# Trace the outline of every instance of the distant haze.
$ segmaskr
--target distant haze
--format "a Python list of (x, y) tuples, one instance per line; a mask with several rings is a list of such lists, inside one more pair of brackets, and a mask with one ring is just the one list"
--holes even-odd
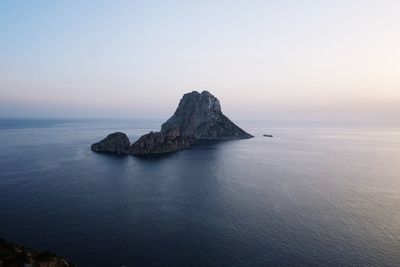
[(0, 2), (0, 117), (83, 117), (168, 118), (173, 112), (184, 92), (208, 90), (220, 99), (223, 111), (233, 119), (322, 120), (400, 120), (400, 1), (353, 1), (349, 0), (327, 1), (68, 1), (5, 1)]

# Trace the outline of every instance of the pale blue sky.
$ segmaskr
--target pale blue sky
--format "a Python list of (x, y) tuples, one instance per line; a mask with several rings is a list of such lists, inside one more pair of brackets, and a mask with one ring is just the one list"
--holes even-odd
[(400, 118), (400, 0), (360, 1), (343, 0), (329, 1), (151, 1), (4, 1), (0, 3), (0, 117), (101, 117), (168, 118), (174, 110), (182, 94), (189, 91), (207, 89), (218, 97), (226, 114), (238, 119), (333, 119), (360, 120), (381, 119), (394, 120)]

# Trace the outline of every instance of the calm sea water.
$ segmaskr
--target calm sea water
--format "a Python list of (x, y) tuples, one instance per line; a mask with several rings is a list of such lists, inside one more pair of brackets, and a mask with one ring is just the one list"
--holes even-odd
[[(205, 144), (167, 156), (143, 159), (130, 156), (116, 156), (97, 154), (90, 151), (90, 145), (116, 130), (127, 132), (132, 140), (149, 131), (158, 129), (162, 121), (119, 120), (21, 120), (1, 119), (0, 127), (0, 237), (40, 250), (48, 249), (67, 257), (79, 266), (246, 266), (289, 265), (400, 265), (400, 127), (355, 126), (349, 125), (336, 126), (317, 124), (266, 122), (241, 122), (241, 126), (258, 137), (253, 139)], [(262, 133), (274, 134), (274, 138), (261, 137)]]

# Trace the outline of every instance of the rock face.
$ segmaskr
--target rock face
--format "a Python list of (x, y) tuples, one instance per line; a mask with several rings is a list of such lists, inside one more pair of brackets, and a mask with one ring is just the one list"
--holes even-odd
[(112, 153), (121, 154), (126, 154), (130, 153), (130, 143), (129, 139), (125, 133), (117, 132), (109, 135), (104, 139), (99, 142), (92, 145), (91, 149), (96, 152)]
[(175, 128), (179, 129), (181, 135), (192, 136), (198, 139), (216, 140), (237, 139), (243, 139), (252, 138), (253, 136), (244, 131), (227, 118), (222, 112), (219, 100), (207, 91), (200, 92), (193, 91), (193, 92), (185, 94), (181, 100), (177, 109), (172, 117), (162, 125), (161, 132), (165, 132)]
[(200, 140), (215, 140), (246, 139), (254, 137), (244, 131), (227, 118), (222, 112), (219, 100), (207, 91), (199, 92), (193, 91), (193, 92), (185, 94), (181, 100), (177, 109), (172, 117), (162, 125), (160, 132), (151, 132), (139, 138), (132, 146), (126, 134), (119, 132), (111, 134), (106, 138), (98, 143), (92, 145), (91, 149), (96, 152), (115, 153), (121, 154), (144, 155), (164, 153), (172, 152), (185, 149), (195, 144)]
[(10, 243), (0, 238), (0, 266), (20, 266), (55, 267), (70, 267), (75, 265), (70, 263), (64, 258), (47, 251), (45, 252), (38, 252), (28, 248)]
[(165, 132), (151, 132), (142, 136), (142, 137), (131, 146), (131, 154), (136, 155), (143, 155), (165, 153), (172, 152), (188, 148), (197, 142), (195, 138), (187, 136), (181, 135), (178, 129), (172, 129)]

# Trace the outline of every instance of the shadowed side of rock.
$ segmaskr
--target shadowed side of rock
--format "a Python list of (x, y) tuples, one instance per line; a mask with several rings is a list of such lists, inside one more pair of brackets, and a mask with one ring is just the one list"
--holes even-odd
[(129, 139), (125, 133), (120, 132), (116, 132), (109, 135), (104, 139), (99, 142), (92, 145), (91, 149), (96, 152), (110, 153), (123, 154), (129, 154), (130, 152), (130, 144), (131, 146)]
[(192, 137), (186, 136), (181, 135), (177, 129), (173, 129), (163, 133), (161, 132), (151, 132), (140, 137), (139, 140), (132, 144), (130, 152), (134, 155), (141, 155), (156, 154), (172, 152), (188, 148), (192, 145), (197, 143), (196, 139)]
[(20, 266), (55, 267), (70, 267), (75, 266), (64, 258), (47, 251), (45, 252), (40, 252), (27, 248), (23, 246), (13, 244), (6, 241), (0, 238), (0, 266)]

